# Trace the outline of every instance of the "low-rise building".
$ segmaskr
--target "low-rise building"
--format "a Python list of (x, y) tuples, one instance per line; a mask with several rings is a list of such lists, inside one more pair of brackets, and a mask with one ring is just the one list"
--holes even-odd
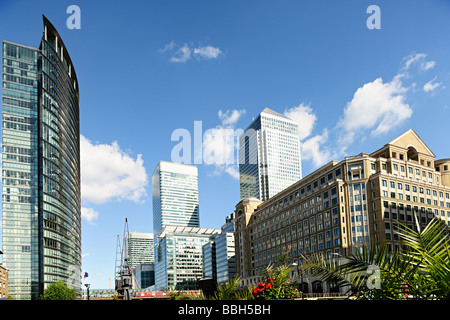
[(1, 264), (0, 265), (0, 299), (3, 299), (8, 297), (8, 269)]
[(155, 239), (155, 286), (156, 290), (166, 290), (170, 289), (177, 290), (194, 290), (199, 289), (199, 281), (203, 276), (203, 245), (208, 242), (212, 235), (220, 232), (220, 229), (176, 226), (165, 226)]
[(214, 234), (210, 237), (209, 242), (203, 245), (203, 277), (206, 279), (211, 279), (218, 284), (224, 284), (235, 277), (236, 273), (235, 256), (234, 227), (234, 213), (233, 213), (226, 217), (226, 223), (221, 227), (220, 232)]
[(133, 275), (135, 278), (137, 288), (136, 289), (140, 290), (144, 290), (154, 285), (155, 283), (155, 279), (154, 264), (152, 263), (145, 263), (141, 264), (138, 264), (133, 270)]

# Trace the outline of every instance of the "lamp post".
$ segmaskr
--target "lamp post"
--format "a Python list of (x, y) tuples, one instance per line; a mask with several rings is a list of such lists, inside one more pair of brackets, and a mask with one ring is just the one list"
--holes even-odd
[[(297, 274), (300, 274), (300, 287), (299, 285), (301, 292), (300, 290), (301, 294), (301, 298), (303, 301), (303, 275), (302, 270), (299, 264), (295, 262), (291, 265), (294, 266), (295, 266), (297, 270)], [(299, 271), (300, 269), (300, 273)]]
[(90, 300), (89, 293), (90, 284), (88, 284), (86, 283), (85, 285), (87, 289), (87, 300), (89, 301)]
[(297, 268), (297, 274), (300, 274), (300, 283), (301, 297), (302, 301), (304, 299), (303, 296), (304, 287), (303, 282), (303, 274), (302, 269), (298, 263), (294, 262), (292, 265), (292, 266), (296, 266)]

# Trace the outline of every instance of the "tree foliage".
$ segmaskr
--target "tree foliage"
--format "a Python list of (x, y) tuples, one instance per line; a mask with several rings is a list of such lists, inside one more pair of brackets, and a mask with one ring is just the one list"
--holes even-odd
[(44, 291), (42, 297), (41, 295), (41, 300), (75, 300), (76, 298), (76, 294), (75, 289), (71, 288), (68, 288), (66, 284), (61, 280), (60, 280), (55, 283), (50, 284)]

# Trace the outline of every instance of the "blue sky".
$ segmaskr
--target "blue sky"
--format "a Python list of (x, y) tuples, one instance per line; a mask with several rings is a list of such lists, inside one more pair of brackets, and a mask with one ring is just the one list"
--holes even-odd
[[(345, 156), (374, 151), (410, 128), (414, 129), (436, 155), (437, 159), (450, 157), (449, 121), (450, 51), (450, 2), (443, 0), (417, 1), (300, 1), (234, 1), (132, 1), (15, 1), (1, 0), (0, 5), (0, 39), (38, 47), (42, 33), (42, 13), (46, 16), (59, 31), (70, 53), (79, 80), (82, 145), (82, 189), (83, 211), (82, 232), (83, 270), (89, 273), (90, 288), (109, 288), (109, 278), (114, 289), (114, 269), (117, 235), (122, 236), (126, 216), (130, 231), (152, 232), (151, 175), (159, 160), (172, 161), (171, 152), (178, 143), (170, 138), (176, 129), (186, 129), (194, 137), (194, 121), (201, 121), (205, 154), (211, 151), (211, 134), (244, 128), (265, 106), (290, 116), (301, 124), (302, 162), (304, 176), (331, 160), (342, 160)], [(202, 227), (220, 228), (239, 200), (239, 188), (235, 164), (217, 165), (203, 161), (199, 165), (200, 223)], [(81, 29), (68, 29), (66, 22), (70, 15), (65, 11), (70, 4), (81, 8)], [(381, 29), (368, 29), (365, 22), (372, 14), (365, 12), (370, 5), (379, 5)], [(229, 157), (233, 158), (233, 146), (228, 145)]]

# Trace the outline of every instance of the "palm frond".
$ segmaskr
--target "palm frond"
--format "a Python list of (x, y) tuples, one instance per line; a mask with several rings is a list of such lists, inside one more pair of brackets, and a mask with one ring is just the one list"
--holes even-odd
[(230, 279), (227, 283), (217, 286), (216, 292), (212, 298), (212, 300), (235, 300), (239, 298), (236, 294), (236, 290), (238, 287), (240, 283), (240, 281), (238, 277), (237, 277)]
[[(417, 231), (402, 225), (398, 232), (404, 248), (401, 252), (397, 250), (391, 251), (386, 243), (379, 246), (373, 244), (369, 247), (363, 246), (349, 255), (343, 256), (336, 256), (330, 259), (325, 259), (321, 256), (315, 254), (305, 258), (306, 262), (303, 268), (320, 277), (325, 281), (331, 282), (339, 286), (349, 285), (359, 294), (397, 299), (401, 297), (405, 290), (417, 299), (440, 298), (448, 298), (450, 291), (450, 252), (448, 234), (448, 227), (438, 219), (433, 219), (422, 231), (416, 217)], [(377, 279), (381, 281), (379, 288), (372, 289), (370, 281), (373, 279), (370, 272), (375, 269), (379, 272)]]
[(439, 219), (434, 218), (422, 231), (417, 223), (417, 230), (413, 230), (409, 228), (402, 228), (399, 235), (408, 249), (405, 255), (411, 258), (416, 264), (420, 265), (421, 274), (425, 274), (428, 281), (422, 284), (422, 290), (428, 296), (437, 295), (449, 298), (450, 292), (450, 255), (448, 229), (444, 222)]

